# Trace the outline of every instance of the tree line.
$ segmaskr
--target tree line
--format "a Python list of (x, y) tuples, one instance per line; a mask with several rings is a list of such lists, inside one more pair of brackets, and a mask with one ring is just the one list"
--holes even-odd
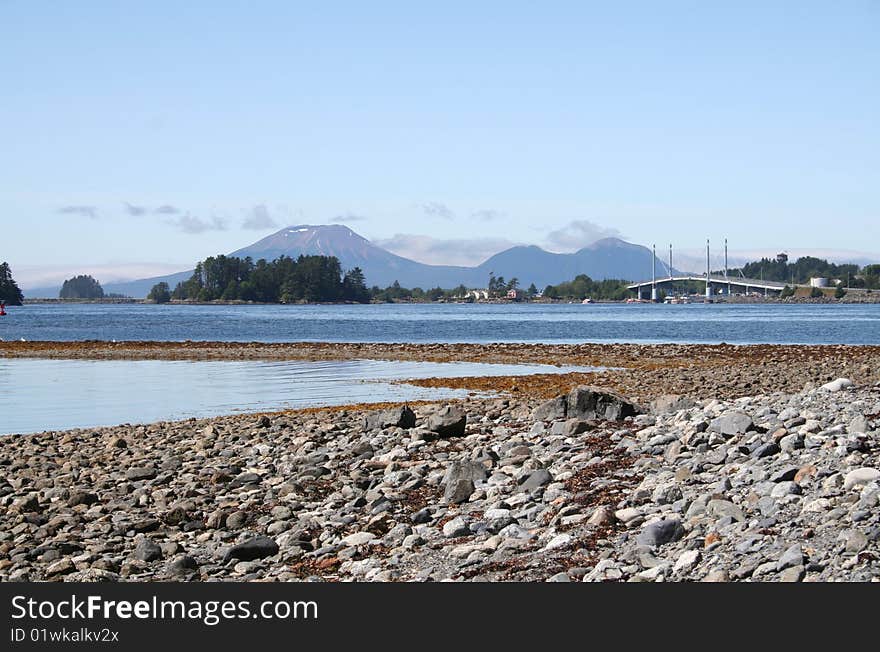
[(581, 300), (588, 298), (599, 300), (623, 300), (632, 295), (627, 288), (628, 281), (617, 279), (607, 279), (599, 281), (594, 280), (586, 275), (582, 274), (577, 276), (573, 280), (555, 285), (548, 285), (543, 292), (544, 297), (554, 299), (574, 299)]
[(739, 276), (741, 272), (744, 277), (793, 284), (808, 284), (811, 278), (820, 277), (841, 280), (853, 288), (880, 288), (880, 264), (872, 264), (861, 268), (855, 264), (836, 264), (816, 257), (804, 256), (790, 263), (787, 259), (775, 259), (763, 258), (758, 261), (748, 263), (741, 268), (735, 268), (728, 271), (728, 276)]
[[(270, 262), (262, 259), (255, 262), (249, 257), (241, 258), (218, 255), (199, 262), (190, 278), (176, 286), (169, 297), (177, 300), (222, 301), (243, 301), (267, 303), (333, 302), (348, 301), (362, 303), (369, 302), (370, 298), (362, 270), (357, 267), (344, 273), (338, 259), (334, 257), (301, 254), (297, 259), (282, 256)], [(163, 288), (157, 284), (151, 291), (152, 299), (164, 298), (167, 287)]]

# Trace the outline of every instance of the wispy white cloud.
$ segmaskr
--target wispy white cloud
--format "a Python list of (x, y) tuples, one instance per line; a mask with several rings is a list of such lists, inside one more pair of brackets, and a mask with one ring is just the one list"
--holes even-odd
[(265, 205), (261, 204), (253, 207), (249, 210), (246, 218), (242, 224), (242, 228), (249, 230), (264, 230), (278, 227), (279, 225), (275, 219), (274, 219)]
[(422, 209), (425, 214), (431, 217), (437, 217), (448, 220), (451, 220), (455, 218), (455, 213), (446, 205), (440, 202), (430, 202), (422, 205)]
[(575, 220), (559, 229), (551, 231), (545, 236), (545, 245), (549, 250), (557, 252), (574, 252), (600, 239), (610, 237), (622, 237), (620, 232), (615, 228), (604, 227), (589, 220)]
[(215, 215), (208, 219), (202, 219), (188, 213), (180, 217), (170, 221), (167, 223), (186, 233), (193, 234), (197, 234), (209, 231), (222, 231), (227, 229), (227, 224), (225, 219)]
[(131, 216), (138, 217), (145, 215), (148, 211), (147, 207), (135, 205), (125, 202), (123, 203), (126, 213)]
[(61, 214), (75, 215), (95, 219), (98, 215), (97, 207), (89, 205), (68, 205), (59, 208), (57, 212)]
[(491, 221), (505, 217), (505, 213), (497, 210), (491, 209), (481, 209), (470, 214), (472, 218), (484, 221)]

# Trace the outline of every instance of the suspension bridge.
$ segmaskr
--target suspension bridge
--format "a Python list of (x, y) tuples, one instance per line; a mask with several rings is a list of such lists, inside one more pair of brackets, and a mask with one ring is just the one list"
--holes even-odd
[(656, 247), (653, 247), (652, 275), (651, 279), (633, 283), (627, 286), (630, 290), (636, 291), (639, 299), (648, 298), (653, 301), (658, 301), (660, 287), (670, 287), (677, 283), (692, 282), (705, 283), (705, 298), (711, 298), (719, 294), (729, 296), (734, 290), (747, 293), (758, 291), (762, 291), (766, 294), (780, 292), (786, 287), (786, 283), (728, 275), (727, 240), (724, 246), (724, 274), (712, 274), (711, 269), (709, 243), (707, 239), (706, 252), (706, 272), (701, 274), (676, 272), (672, 263), (672, 245), (670, 245), (668, 266), (661, 262), (666, 268), (666, 275), (657, 276), (657, 264)]

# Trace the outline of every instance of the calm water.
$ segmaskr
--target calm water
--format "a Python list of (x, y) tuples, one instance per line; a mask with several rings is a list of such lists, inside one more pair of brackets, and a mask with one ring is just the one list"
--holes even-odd
[(11, 308), (7, 317), (0, 317), (0, 339), (55, 340), (115, 339), (120, 340), (334, 341), (411, 342), (585, 342), (801, 343), (880, 344), (880, 304), (850, 305), (718, 304), (665, 305), (637, 304), (503, 304), (400, 304), (353, 306), (180, 306), (89, 304), (67, 305), (38, 304)]
[(399, 401), (464, 396), (464, 390), (439, 390), (392, 383), (387, 381), (408, 378), (513, 375), (536, 373), (560, 373), (590, 370), (585, 367), (557, 367), (542, 365), (507, 365), (370, 361), (288, 362), (100, 361), (64, 360), (10, 360), (0, 359), (0, 434), (21, 433), (125, 423), (137, 423), (311, 406), (384, 401)]

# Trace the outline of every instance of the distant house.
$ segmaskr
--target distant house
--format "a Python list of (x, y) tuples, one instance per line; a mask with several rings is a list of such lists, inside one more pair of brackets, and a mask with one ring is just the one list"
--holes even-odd
[(506, 297), (508, 299), (516, 301), (522, 300), (525, 296), (525, 291), (518, 289), (512, 289), (507, 292)]

